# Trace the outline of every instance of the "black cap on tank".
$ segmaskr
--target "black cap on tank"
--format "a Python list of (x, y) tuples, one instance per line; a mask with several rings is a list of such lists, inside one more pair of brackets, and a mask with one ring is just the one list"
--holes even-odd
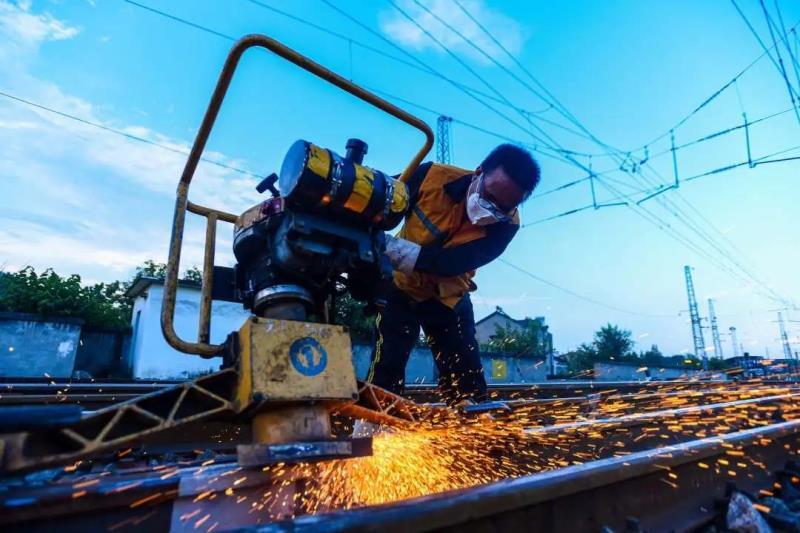
[(349, 138), (346, 143), (346, 159), (350, 160), (357, 164), (363, 164), (364, 155), (368, 152), (368, 146), (365, 141), (355, 138)]

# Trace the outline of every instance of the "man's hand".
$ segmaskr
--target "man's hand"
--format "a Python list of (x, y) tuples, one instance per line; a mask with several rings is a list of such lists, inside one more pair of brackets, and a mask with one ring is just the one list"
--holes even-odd
[(407, 274), (413, 272), (421, 247), (420, 245), (407, 240), (390, 236), (386, 236), (386, 254), (395, 270)]

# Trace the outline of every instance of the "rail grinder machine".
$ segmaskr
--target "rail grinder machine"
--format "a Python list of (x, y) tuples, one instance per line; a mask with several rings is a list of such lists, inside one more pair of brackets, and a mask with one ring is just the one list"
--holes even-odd
[[(369, 307), (380, 308), (393, 271), (384, 257), (385, 231), (395, 227), (404, 217), (410, 203), (405, 182), (433, 145), (433, 133), (424, 122), (263, 34), (241, 38), (229, 53), (178, 184), (160, 324), (165, 338), (173, 348), (196, 357), (222, 357), (223, 365), (218, 372), (96, 411), (53, 419), (44, 426), (0, 435), (1, 470), (8, 473), (60, 464), (139, 442), (201, 420), (232, 419), (251, 425), (252, 442), (236, 447), (241, 466), (371, 454), (371, 439), (332, 438), (330, 413), (391, 425), (411, 424), (431, 415), (433, 411), (356, 379), (347, 330), (330, 322), (332, 298), (343, 287)], [(279, 173), (267, 176), (256, 188), (271, 195), (239, 216), (190, 202), (189, 187), (241, 56), (252, 47), (264, 48), (423, 132), (425, 141), (398, 179), (364, 165), (367, 144), (357, 139), (347, 140), (345, 156), (300, 139), (289, 148)], [(197, 341), (180, 338), (174, 327), (174, 315), (186, 212), (207, 218)], [(211, 308), (214, 299), (240, 302), (252, 313), (238, 331), (231, 333), (223, 344), (210, 344)], [(213, 266), (218, 222), (233, 224), (236, 265), (232, 269)]]

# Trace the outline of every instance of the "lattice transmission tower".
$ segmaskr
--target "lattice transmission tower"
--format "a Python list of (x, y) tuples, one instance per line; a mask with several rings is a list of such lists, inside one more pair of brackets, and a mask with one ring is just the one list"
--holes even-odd
[(691, 267), (687, 265), (684, 269), (691, 322), (694, 348), (694, 353), (696, 357), (702, 361), (704, 371), (708, 369), (707, 355), (705, 349), (705, 344), (703, 336), (701, 320), (696, 299), (693, 281), (691, 271)]
[(709, 315), (715, 357), (721, 359), (723, 358), (723, 353), (717, 319), (715, 311), (714, 304), (712, 299), (708, 299)]
[(452, 144), (451, 129), (452, 118), (445, 116), (439, 116), (437, 120), (436, 151), (436, 158), (437, 162), (445, 164), (451, 164), (451, 148)]
[(784, 358), (788, 361), (787, 362), (792, 360), (792, 353), (785, 324), (782, 313), (779, 310), (778, 315), (778, 321), (780, 329), (780, 336), (784, 354)]
[(729, 329), (734, 357), (740, 357), (740, 348), (737, 337), (737, 332), (736, 327), (731, 326)]

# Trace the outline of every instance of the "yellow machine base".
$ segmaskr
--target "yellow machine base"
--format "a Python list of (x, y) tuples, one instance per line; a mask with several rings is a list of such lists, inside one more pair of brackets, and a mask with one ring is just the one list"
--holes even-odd
[(343, 327), (334, 325), (251, 317), (239, 331), (240, 354), (239, 359), (239, 379), (237, 399), (241, 407), (257, 402), (289, 402), (327, 400), (350, 401), (359, 398), (349, 335)]

